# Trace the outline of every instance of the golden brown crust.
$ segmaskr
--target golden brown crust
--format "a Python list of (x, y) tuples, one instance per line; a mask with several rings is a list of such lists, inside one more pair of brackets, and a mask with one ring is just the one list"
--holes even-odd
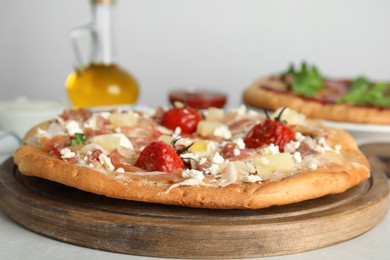
[(339, 144), (343, 146), (342, 152), (349, 164), (334, 164), (315, 170), (299, 170), (297, 174), (279, 181), (259, 183), (234, 184), (224, 187), (181, 186), (166, 192), (170, 185), (160, 186), (148, 181), (135, 181), (124, 178), (116, 179), (117, 173), (102, 173), (89, 168), (75, 165), (49, 156), (44, 150), (28, 145), (21, 146), (15, 153), (14, 160), (22, 174), (44, 178), (89, 192), (115, 198), (157, 203), (209, 208), (263, 208), (275, 205), (283, 205), (319, 197), (329, 194), (341, 193), (361, 182), (369, 176), (369, 165), (367, 159), (358, 149), (355, 142), (349, 134), (337, 129), (329, 128), (325, 130), (329, 135), (329, 143)]
[(14, 163), (17, 165), (18, 165), (21, 160), (25, 157), (31, 154), (37, 154), (35, 155), (42, 154), (46, 154), (46, 153), (43, 149), (29, 145), (21, 145), (15, 152), (13, 158)]
[(270, 91), (259, 87), (264, 80), (265, 79), (261, 79), (245, 90), (243, 96), (243, 101), (247, 104), (251, 106), (273, 110), (283, 106), (287, 106), (292, 109), (302, 113), (309, 117), (335, 121), (349, 122), (354, 123), (377, 124), (390, 124), (390, 109), (382, 109), (370, 107), (362, 107), (345, 104), (325, 104), (308, 99), (304, 99), (296, 95), (280, 92)]

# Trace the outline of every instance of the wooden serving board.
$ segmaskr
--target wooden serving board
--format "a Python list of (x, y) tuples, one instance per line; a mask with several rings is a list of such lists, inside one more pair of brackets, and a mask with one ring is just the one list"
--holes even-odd
[[(388, 181), (381, 167), (374, 163), (371, 178), (342, 194), (325, 196), (321, 198), (290, 205), (258, 210), (222, 210), (200, 209), (144, 203), (113, 199), (88, 193), (56, 183), (33, 177), (27, 177), (20, 174), (10, 158), (0, 167), (0, 207), (8, 216), (28, 229), (43, 235), (69, 243), (91, 248), (135, 255), (180, 258), (240, 258), (290, 254), (329, 246), (358, 236), (375, 226), (383, 217), (387, 211), (389, 186)], [(371, 155), (381, 153), (380, 149), (389, 149), (389, 147), (370, 146), (365, 148)]]

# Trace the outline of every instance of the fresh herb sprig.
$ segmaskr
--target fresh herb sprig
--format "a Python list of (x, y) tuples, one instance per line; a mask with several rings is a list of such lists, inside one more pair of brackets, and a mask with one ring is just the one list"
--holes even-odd
[(390, 96), (385, 94), (390, 91), (390, 84), (381, 82), (377, 83), (373, 83), (364, 77), (359, 77), (352, 82), (350, 87), (348, 93), (341, 97), (338, 101), (340, 102), (344, 102), (356, 105), (373, 105), (381, 107), (390, 107)]
[(83, 145), (86, 140), (85, 138), (85, 134), (81, 133), (75, 133), (74, 137), (75, 138), (71, 140), (68, 145), (70, 146), (74, 146)]
[(292, 91), (298, 94), (308, 97), (312, 97), (316, 94), (323, 89), (323, 84), (324, 80), (323, 77), (319, 71), (314, 65), (312, 66), (307, 65), (304, 61), (301, 64), (300, 70), (296, 70), (292, 63), (287, 71), (281, 75), (284, 76), (288, 76), (292, 78), (292, 84), (291, 82)]

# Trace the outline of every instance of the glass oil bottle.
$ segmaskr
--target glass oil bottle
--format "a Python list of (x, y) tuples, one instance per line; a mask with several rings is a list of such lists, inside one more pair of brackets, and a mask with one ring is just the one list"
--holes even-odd
[[(135, 78), (128, 72), (115, 63), (113, 59), (112, 30), (112, 9), (114, 4), (114, 0), (91, 0), (93, 18), (91, 23), (87, 25), (75, 28), (71, 33), (72, 46), (76, 56), (77, 65), (75, 70), (70, 74), (66, 80), (65, 85), (69, 98), (73, 107), (78, 108), (105, 107), (133, 105), (137, 100), (139, 93), (139, 87)], [(82, 60), (79, 44), (80, 37), (86, 34), (89, 35), (91, 40), (91, 47), (90, 60), (85, 65)]]

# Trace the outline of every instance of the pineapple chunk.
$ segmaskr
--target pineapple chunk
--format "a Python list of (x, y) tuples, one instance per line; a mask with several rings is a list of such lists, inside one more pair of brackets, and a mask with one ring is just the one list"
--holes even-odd
[(252, 167), (254, 166), (251, 167), (251, 164), (245, 163), (247, 162), (239, 161), (233, 161), (235, 162), (231, 162), (236, 168), (238, 171), (242, 171), (248, 173), (252, 173), (256, 170)]
[(209, 141), (205, 140), (197, 140), (199, 141), (195, 141), (193, 145), (189, 148), (189, 151), (194, 152), (206, 152), (207, 150), (207, 148)]
[(258, 174), (258, 175), (263, 176), (270, 173), (277, 171), (281, 171), (293, 169), (295, 167), (295, 163), (292, 155), (288, 153), (277, 153), (279, 154), (269, 155), (265, 155), (257, 157), (254, 159), (253, 164), (255, 167)]
[(197, 126), (197, 133), (202, 136), (210, 136), (214, 134), (215, 129), (219, 128), (219, 127), (223, 126), (223, 124), (219, 122), (215, 121), (207, 121), (203, 120), (199, 122)]
[[(301, 125), (305, 123), (305, 119), (306, 119), (305, 115), (298, 112), (294, 110), (287, 108), (285, 108), (284, 112), (283, 112), (280, 120), (282, 121), (286, 121), (289, 125)], [(279, 108), (273, 113), (271, 117), (274, 118), (276, 118), (280, 113), (283, 108)]]
[(224, 111), (221, 109), (212, 107), (208, 109), (206, 117), (206, 121), (215, 121), (220, 119), (223, 118), (224, 114)]
[(131, 111), (127, 113), (114, 113), (109, 116), (109, 120), (111, 124), (115, 127), (132, 126), (134, 126), (138, 124), (138, 114), (135, 113)]
[(90, 139), (90, 142), (96, 144), (100, 146), (109, 152), (110, 152), (117, 148), (121, 146), (126, 148), (133, 149), (133, 146), (131, 142), (124, 134), (120, 133), (117, 133), (113, 134), (99, 135)]

